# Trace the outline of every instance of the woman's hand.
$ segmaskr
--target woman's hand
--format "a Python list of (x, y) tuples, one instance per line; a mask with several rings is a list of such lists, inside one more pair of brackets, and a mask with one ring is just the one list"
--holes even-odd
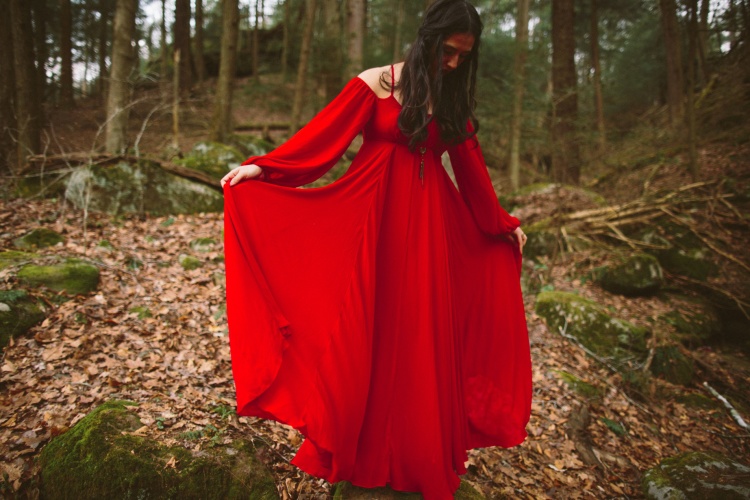
[(220, 182), (222, 189), (226, 183), (229, 182), (231, 187), (244, 180), (255, 178), (261, 175), (263, 171), (258, 165), (250, 164), (234, 168), (223, 177)]
[(512, 237), (518, 245), (519, 251), (523, 255), (523, 249), (527, 241), (527, 237), (520, 227), (518, 227), (511, 233)]

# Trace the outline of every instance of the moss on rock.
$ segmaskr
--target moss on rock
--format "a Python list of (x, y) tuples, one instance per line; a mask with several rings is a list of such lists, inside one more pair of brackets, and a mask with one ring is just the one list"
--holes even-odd
[(572, 389), (583, 397), (591, 399), (598, 398), (604, 395), (602, 388), (584, 381), (572, 374), (561, 370), (555, 370), (555, 373)]
[(671, 296), (670, 302), (674, 309), (658, 317), (659, 322), (671, 325), (678, 334), (678, 340), (688, 347), (698, 347), (704, 345), (721, 332), (721, 320), (715, 307), (708, 301), (691, 297), (679, 296)]
[(217, 179), (220, 179), (232, 168), (239, 165), (244, 159), (242, 153), (232, 146), (216, 142), (199, 142), (193, 148), (184, 158), (175, 160), (176, 163), (191, 169), (206, 173)]
[(96, 289), (99, 283), (100, 272), (98, 268), (79, 260), (72, 259), (63, 263), (43, 266), (31, 264), (22, 267), (17, 274), (19, 280), (31, 286), (44, 286), (48, 289), (73, 295), (90, 293)]
[(11, 266), (16, 265), (25, 261), (29, 261), (40, 256), (36, 254), (18, 251), (7, 250), (0, 252), (0, 270), (4, 269)]
[(638, 235), (636, 238), (659, 247), (648, 252), (656, 256), (663, 267), (669, 272), (699, 280), (704, 280), (716, 273), (718, 268), (711, 258), (712, 252), (704, 245), (702, 241), (683, 226), (669, 223), (664, 225), (657, 229), (651, 229)]
[(612, 293), (628, 296), (640, 296), (651, 295), (660, 289), (664, 282), (663, 272), (658, 260), (653, 256), (641, 253), (628, 256), (618, 260), (614, 264), (602, 267), (596, 276), (596, 281), (606, 290)]
[(198, 252), (207, 252), (211, 250), (216, 246), (217, 242), (214, 238), (198, 238), (191, 241), (189, 245), (192, 250)]
[(555, 332), (563, 328), (587, 347), (599, 355), (612, 358), (619, 362), (623, 362), (630, 358), (641, 357), (645, 354), (648, 331), (644, 328), (636, 326), (628, 322), (611, 316), (604, 307), (593, 301), (568, 292), (546, 291), (539, 294), (536, 299), (536, 312), (544, 319), (551, 330)]
[(14, 240), (13, 244), (15, 247), (23, 250), (41, 248), (53, 246), (65, 241), (64, 240), (63, 236), (53, 230), (45, 228), (37, 228), (22, 236)]
[[(343, 481), (336, 484), (333, 499), (336, 500), (422, 500), (422, 495), (418, 493), (414, 493), (395, 491), (388, 487), (370, 488), (363, 488), (355, 486), (348, 482)], [(460, 485), (454, 496), (455, 500), (483, 500), (486, 498), (466, 481), (461, 481)]]
[(206, 185), (186, 179), (170, 173), (151, 162), (143, 161), (137, 164), (123, 162), (109, 166), (80, 167), (74, 170), (66, 181), (66, 198), (79, 208), (86, 207), (90, 210), (117, 215), (128, 213), (145, 213), (158, 216), (162, 215), (207, 212), (217, 212), (223, 210), (223, 197), (221, 193)]
[(725, 456), (715, 452), (689, 452), (662, 460), (659, 465), (650, 469), (644, 474), (641, 485), (645, 497), (650, 500), (685, 500), (694, 498), (704, 500), (737, 500), (750, 498), (750, 468)]
[(196, 257), (184, 254), (180, 254), (178, 257), (178, 260), (183, 269), (188, 270), (192, 270), (197, 269), (203, 266), (203, 262)]
[(654, 354), (650, 369), (653, 375), (662, 377), (666, 380), (674, 384), (685, 385), (689, 385), (692, 381), (694, 374), (694, 367), (692, 361), (683, 354), (677, 346), (670, 345), (655, 347)]
[(30, 328), (40, 322), (45, 318), (45, 314), (36, 302), (23, 290), (8, 290), (4, 291), (0, 291), (0, 349), (8, 345), (10, 338), (26, 333)]
[(263, 500), (278, 499), (278, 494), (272, 477), (252, 453), (252, 448), (240, 443), (230, 449), (221, 448), (196, 454), (180, 447), (166, 447), (151, 439), (131, 434), (143, 425), (134, 413), (127, 409), (136, 403), (124, 401), (110, 401), (96, 408), (66, 433), (52, 440), (42, 451), (39, 458), (41, 469), (40, 496), (49, 499), (95, 499), (110, 498), (129, 499), (148, 498), (171, 499), (242, 499)]

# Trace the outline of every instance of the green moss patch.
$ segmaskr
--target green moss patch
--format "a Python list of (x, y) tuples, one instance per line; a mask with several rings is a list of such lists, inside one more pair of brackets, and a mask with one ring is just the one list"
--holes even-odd
[(97, 288), (99, 281), (99, 268), (78, 260), (71, 259), (63, 263), (43, 266), (30, 264), (23, 267), (19, 270), (17, 276), (20, 281), (32, 286), (43, 286), (53, 291), (62, 292), (73, 295), (90, 293)]
[(640, 296), (651, 295), (660, 289), (664, 282), (662, 269), (657, 259), (649, 254), (635, 254), (621, 259), (613, 264), (603, 268), (596, 274), (596, 282), (606, 290), (612, 293), (628, 296)]
[(603, 390), (599, 387), (595, 385), (587, 383), (576, 376), (570, 373), (560, 370), (555, 370), (555, 372), (561, 379), (565, 381), (568, 386), (583, 397), (591, 399), (598, 398), (603, 395)]
[(0, 291), (0, 348), (7, 346), (11, 338), (26, 333), (31, 327), (39, 323), (45, 318), (45, 314), (36, 301), (31, 298), (25, 290), (7, 290), (5, 291)]
[(23, 262), (32, 260), (40, 256), (37, 254), (18, 251), (7, 250), (0, 252), (0, 270), (4, 269), (11, 266), (16, 265)]
[[(372, 488), (363, 488), (355, 486), (348, 482), (344, 481), (336, 484), (333, 499), (336, 500), (422, 500), (422, 495), (418, 493), (412, 493), (395, 491), (388, 487)], [(486, 498), (481, 494), (472, 486), (465, 481), (461, 481), (460, 485), (454, 496), (455, 500), (483, 500)]]
[(186, 270), (193, 270), (199, 268), (203, 266), (203, 262), (197, 258), (189, 255), (181, 254), (178, 258), (180, 265)]
[(689, 385), (692, 381), (694, 374), (694, 369), (693, 362), (682, 353), (677, 346), (671, 345), (655, 347), (654, 356), (650, 368), (652, 373), (656, 376), (660, 376), (672, 383), (682, 385)]
[(16, 248), (23, 249), (31, 249), (48, 247), (56, 245), (59, 243), (64, 242), (64, 238), (58, 233), (52, 230), (45, 228), (37, 228), (22, 236), (14, 240), (13, 244)]
[(241, 152), (231, 146), (214, 142), (199, 142), (194, 147), (184, 158), (174, 161), (176, 163), (191, 169), (201, 171), (208, 174), (217, 179), (221, 179), (231, 168), (238, 165), (245, 159)]
[(123, 401), (110, 401), (98, 407), (67, 432), (51, 441), (42, 451), (39, 458), (41, 469), (40, 497), (51, 499), (155, 498), (166, 499), (245, 499), (262, 500), (278, 498), (273, 478), (252, 453), (252, 446), (241, 445), (230, 448), (193, 453), (181, 447), (165, 447), (152, 439), (131, 434), (143, 425), (134, 413), (127, 409), (135, 403)]

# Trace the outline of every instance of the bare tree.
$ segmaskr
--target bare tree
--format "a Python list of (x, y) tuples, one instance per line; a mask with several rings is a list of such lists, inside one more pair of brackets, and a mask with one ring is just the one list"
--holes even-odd
[(363, 69), (363, 52), (365, 28), (365, 0), (346, 0), (347, 14), (346, 25), (347, 47), (347, 68), (346, 75), (350, 78), (360, 73)]
[(182, 94), (186, 93), (192, 86), (191, 56), (190, 43), (190, 18), (191, 14), (190, 7), (190, 0), (175, 0), (174, 48), (175, 51), (179, 50), (180, 54), (180, 62), (179, 67), (174, 70), (180, 72), (179, 78), (180, 88), (175, 90)]
[(127, 128), (131, 93), (130, 76), (133, 69), (134, 53), (132, 42), (135, 30), (135, 22), (138, 5), (138, 0), (117, 0), (114, 22), (114, 27), (111, 72), (107, 105), (106, 142), (106, 151), (119, 154), (127, 148)]
[(224, 142), (232, 131), (231, 109), (233, 85), (236, 69), (238, 37), (239, 11), (238, 0), (222, 0), (222, 27), (221, 56), (212, 129), (212, 137), (214, 141)]
[(295, 91), (293, 103), (290, 131), (293, 134), (298, 128), (300, 119), (302, 104), (306, 88), (307, 72), (307, 68), (311, 49), (316, 7), (316, 0), (305, 0), (306, 8), (305, 26), (301, 46)]
[(322, 59), (321, 64), (321, 69), (325, 90), (326, 100), (331, 101), (338, 93), (341, 89), (342, 63), (342, 49), (341, 42), (342, 28), (341, 15), (338, 0), (323, 0), (323, 13), (324, 25), (322, 50), (325, 55)]
[(61, 58), (60, 73), (60, 99), (62, 107), (67, 109), (72, 107), (74, 98), (73, 93), (72, 52), (72, 17), (71, 0), (60, 0), (60, 54)]
[(601, 68), (599, 42), (598, 17), (598, 7), (597, 0), (591, 0), (591, 23), (590, 32), (591, 54), (591, 63), (593, 74), (593, 79), (596, 120), (596, 127), (598, 135), (598, 146), (600, 151), (604, 150), (606, 146), (606, 131), (604, 118), (602, 85), (601, 76)]
[(553, 142), (552, 171), (554, 180), (561, 183), (578, 184), (580, 179), (579, 154), (576, 135), (577, 103), (577, 84), (575, 62), (574, 0), (552, 0), (552, 72), (553, 94), (552, 135)]
[(683, 82), (683, 74), (681, 50), (681, 40), (675, 0), (660, 0), (660, 5), (662, 28), (666, 56), (667, 76), (667, 102), (671, 125), (674, 129), (680, 126), (684, 113), (683, 99), (684, 95)]
[(205, 78), (204, 42), (204, 23), (203, 0), (195, 0), (195, 26), (194, 49), (194, 60), (196, 72), (196, 78), (198, 83), (202, 83)]
[(111, 8), (112, 4), (111, 0), (99, 0), (98, 5), (100, 14), (99, 25), (99, 45), (98, 49), (99, 67), (99, 96), (106, 103), (105, 96), (107, 90), (108, 72), (107, 64), (108, 44), (110, 28), (109, 20), (111, 16)]
[[(14, 138), (16, 127), (16, 123), (14, 106), (15, 90), (15, 80), (13, 46), (13, 40), (10, 16), (0, 16), (0, 175), (14, 171), (15, 157), (15, 143)], [(0, 0), (0, 6), (6, 13), (10, 12), (10, 0)]]
[(517, 0), (516, 39), (516, 46), (513, 75), (514, 81), (513, 104), (510, 131), (511, 140), (510, 149), (510, 167), (511, 181), (513, 189), (518, 189), (520, 185), (520, 144), (522, 125), (522, 105), (524, 97), (525, 77), (525, 70), (528, 53), (528, 29), (530, 0)]
[(27, 155), (38, 153), (40, 149), (41, 120), (40, 105), (37, 95), (38, 76), (36, 72), (33, 45), (33, 33), (31, 19), (31, 9), (29, 3), (23, 0), (10, 0), (10, 7), (11, 29), (13, 37), (13, 42), (15, 89), (15, 108), (17, 120), (17, 160), (19, 164), (25, 161)]
[(288, 59), (290, 40), (290, 34), (289, 25), (291, 21), (291, 0), (284, 0), (283, 9), (283, 33), (282, 50), (281, 63), (282, 81), (287, 82), (287, 73)]

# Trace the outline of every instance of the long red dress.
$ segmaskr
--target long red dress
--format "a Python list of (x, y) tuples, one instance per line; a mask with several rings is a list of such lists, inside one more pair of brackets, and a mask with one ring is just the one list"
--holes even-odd
[[(400, 105), (393, 96), (380, 99), (364, 81), (355, 77), (323, 111), (287, 142), (269, 154), (245, 161), (263, 167), (265, 178), (225, 187), (225, 249), (227, 280), (227, 307), (233, 370), (239, 414), (274, 419), (299, 429), (306, 438), (292, 463), (311, 474), (333, 482), (346, 480), (363, 487), (390, 485), (394, 490), (420, 491), (427, 500), (452, 498), (464, 469), (467, 448), (517, 445), (525, 439), (531, 399), (531, 374), (528, 338), (519, 281), (520, 254), (506, 238), (520, 223), (498, 205), (478, 143), (473, 138), (447, 149), (433, 121), (423, 150), (409, 151), (407, 138), (396, 127)], [(324, 188), (294, 189), (316, 179), (333, 166), (360, 131), (365, 141), (345, 176)], [(441, 165), (441, 154), (448, 149), (459, 191)]]

